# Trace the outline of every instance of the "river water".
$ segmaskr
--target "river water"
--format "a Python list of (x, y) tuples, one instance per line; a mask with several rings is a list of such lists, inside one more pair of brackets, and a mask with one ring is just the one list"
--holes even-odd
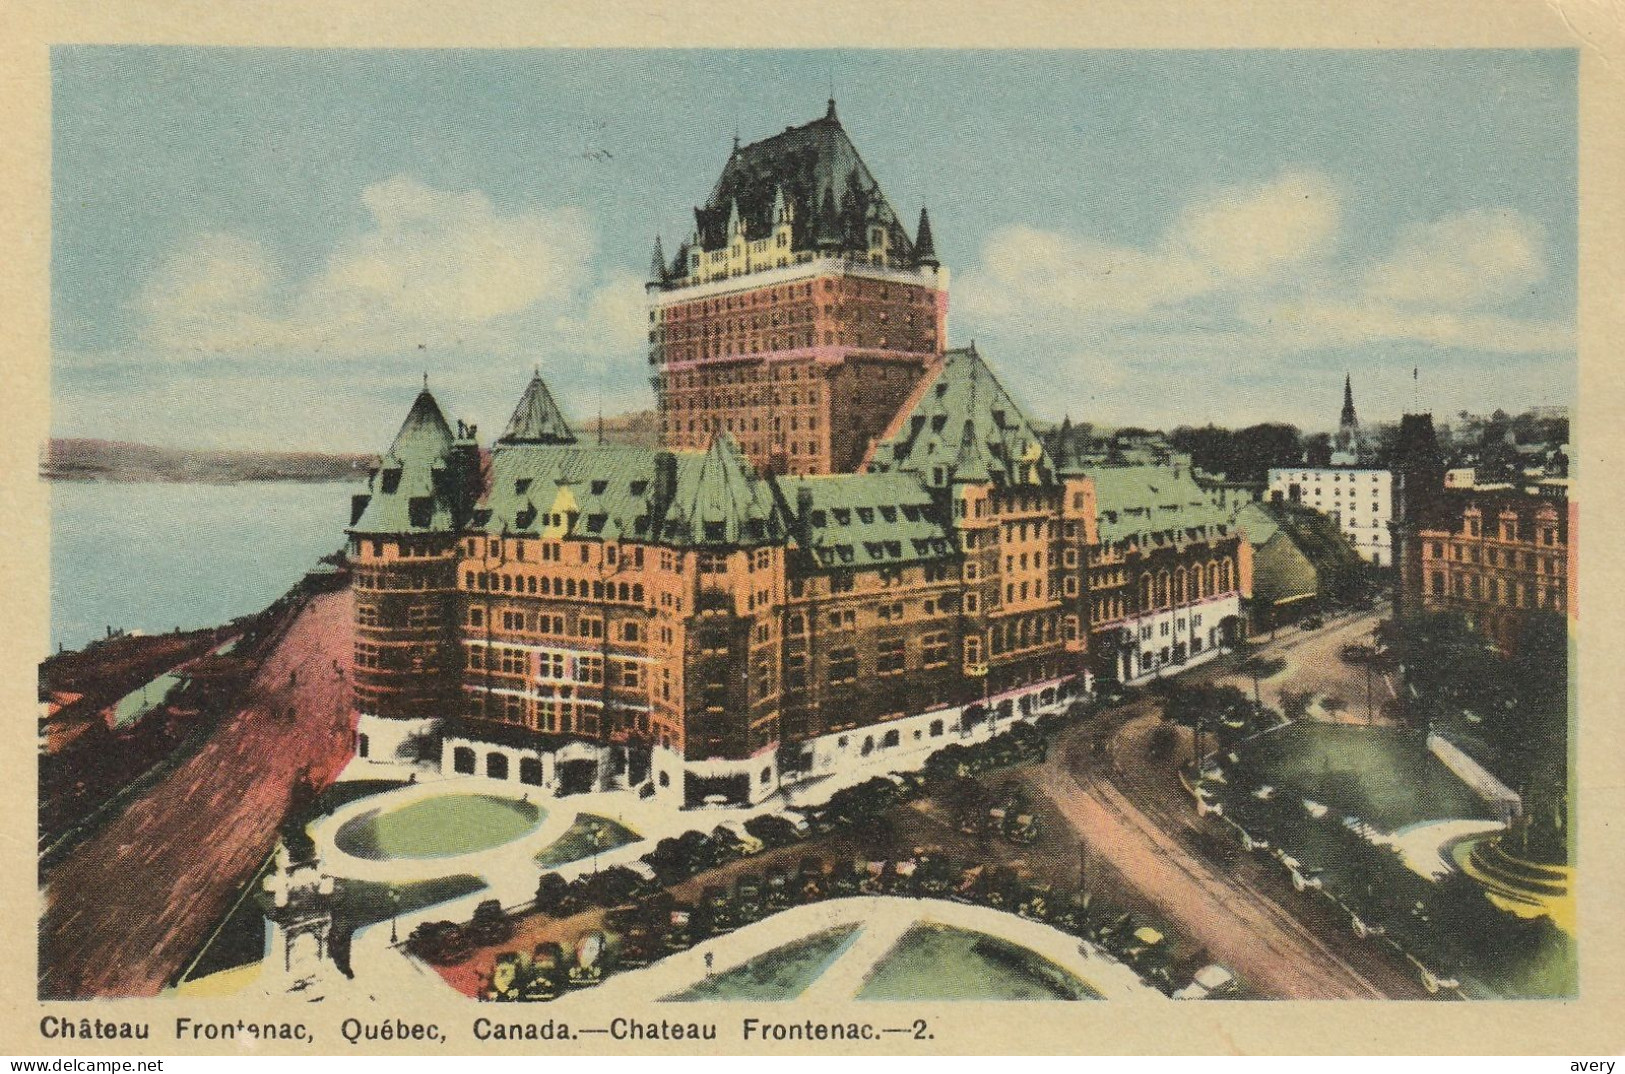
[(79, 648), (111, 627), (154, 633), (216, 625), (259, 610), (282, 594), (324, 555), (343, 545), (351, 494), (362, 490), (360, 484), (272, 482), (224, 484), (56, 482), (51, 485), (51, 648)]

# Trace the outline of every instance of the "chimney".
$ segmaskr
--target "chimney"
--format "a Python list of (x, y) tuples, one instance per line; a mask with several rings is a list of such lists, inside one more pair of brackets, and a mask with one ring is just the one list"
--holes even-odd
[(658, 518), (664, 515), (675, 498), (677, 481), (677, 462), (675, 454), (669, 451), (660, 451), (655, 454), (654, 461), (655, 470), (652, 497), (651, 517)]

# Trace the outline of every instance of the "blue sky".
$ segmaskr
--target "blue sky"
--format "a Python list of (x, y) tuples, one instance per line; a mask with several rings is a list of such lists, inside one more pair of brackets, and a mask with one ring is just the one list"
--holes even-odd
[(53, 56), (53, 432), (183, 445), (377, 450), (389, 439), (425, 370), (447, 410), (494, 434), (536, 364), (577, 418), (649, 405), (641, 284), (655, 232), (674, 249), (720, 170), (736, 131), (747, 142), (821, 115), (832, 79), (843, 122), (895, 207), (909, 220), (928, 204), (940, 255), (952, 271), (951, 340), (975, 341), (1034, 414), (1127, 425), (1286, 420), (1314, 429), (1335, 424), (1344, 370), (1352, 371), (1363, 418), (1390, 419), (1412, 403), (1412, 367), (1420, 367), (1419, 402), (1439, 414), (1572, 401), (1576, 379), (1576, 55), (1569, 51), (1257, 52), (1028, 52), (348, 51), (63, 47)]

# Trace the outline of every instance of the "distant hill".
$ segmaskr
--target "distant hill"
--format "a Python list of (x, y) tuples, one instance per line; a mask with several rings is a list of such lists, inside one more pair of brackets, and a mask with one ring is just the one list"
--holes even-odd
[(41, 454), (41, 476), (47, 480), (70, 481), (220, 483), (251, 481), (345, 482), (362, 480), (377, 456), (310, 452), (275, 452), (172, 448), (96, 439), (52, 439)]
[[(659, 445), (659, 426), (658, 415), (653, 410), (641, 410), (618, 415), (603, 417), (603, 437), (606, 443), (653, 448)], [(598, 431), (597, 419), (573, 425), (576, 435), (584, 443), (596, 442)]]

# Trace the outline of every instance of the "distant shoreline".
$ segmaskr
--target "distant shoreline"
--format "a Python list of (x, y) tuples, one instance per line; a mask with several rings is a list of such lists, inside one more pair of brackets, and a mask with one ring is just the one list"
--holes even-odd
[(377, 457), (372, 455), (307, 452), (280, 452), (166, 448), (151, 445), (91, 439), (52, 439), (41, 453), (40, 478), (52, 482), (203, 484), (218, 485), (273, 482), (346, 483), (363, 481)]

